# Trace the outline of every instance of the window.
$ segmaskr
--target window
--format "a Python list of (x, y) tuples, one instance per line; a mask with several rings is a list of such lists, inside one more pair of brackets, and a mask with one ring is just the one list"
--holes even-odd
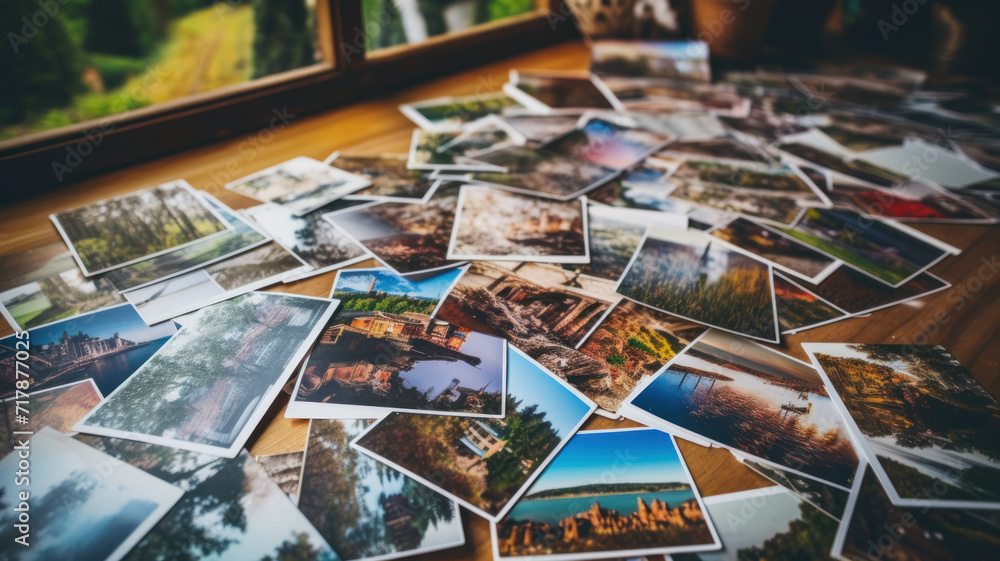
[(57, 186), (137, 161), (231, 136), (288, 124), (288, 119), (326, 109), (408, 83), (484, 63), (576, 36), (567, 8), (547, 0), (192, 0), (10, 0), (0, 15), (8, 42), (0, 56), (5, 82), (0, 91), (0, 174), (17, 177), (35, 190)]

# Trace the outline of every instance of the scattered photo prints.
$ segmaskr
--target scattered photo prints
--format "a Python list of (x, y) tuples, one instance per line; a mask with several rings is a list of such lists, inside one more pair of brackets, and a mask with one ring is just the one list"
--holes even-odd
[(657, 420), (667, 428), (676, 427), (723, 446), (741, 451), (771, 463), (847, 488), (855, 474), (858, 462), (848, 428), (830, 397), (821, 377), (812, 366), (739, 337), (713, 330), (706, 333), (680, 353), (657, 374), (638, 387), (627, 403)]
[(0, 459), (11, 452), (18, 443), (13, 431), (29, 431), (25, 434), (32, 434), (39, 431), (45, 426), (63, 434), (71, 433), (71, 427), (92, 409), (101, 402), (102, 396), (92, 378), (48, 389), (32, 392), (30, 396), (30, 406), (27, 423), (18, 423), (17, 417), (25, 410), (23, 398), (20, 413), (18, 409), (18, 399), (15, 395), (0, 402), (0, 413), (3, 417), (3, 423), (0, 427)]
[(502, 518), (595, 408), (594, 404), (512, 346), (508, 348), (508, 377), (506, 413), (504, 419), (479, 419), (463, 417), (393, 413), (374, 424), (352, 442), (352, 446), (425, 485), (455, 500), (478, 515), (495, 522)]
[(177, 250), (128, 265), (109, 272), (102, 276), (106, 278), (120, 291), (132, 290), (160, 280), (164, 280), (225, 259), (267, 243), (271, 239), (237, 213), (206, 193), (198, 192), (200, 196), (231, 225), (231, 229), (207, 240), (199, 241)]
[(799, 285), (836, 307), (857, 316), (902, 303), (947, 289), (952, 285), (929, 273), (922, 273), (897, 288), (892, 287), (879, 280), (848, 267), (840, 267), (819, 285), (798, 281)]
[(498, 259), (513, 261), (535, 261), (557, 263), (588, 263), (590, 259), (587, 229), (587, 207), (585, 197), (576, 201), (560, 202), (517, 194), (480, 186), (465, 185), (461, 188), (447, 257), (453, 260)]
[(461, 516), (457, 504), (446, 497), (399, 472), (372, 459), (350, 446), (350, 442), (368, 427), (373, 421), (360, 419), (326, 420), (315, 419), (310, 424), (297, 507), (330, 543), (334, 543), (345, 561), (359, 560), (380, 561), (431, 552), (464, 545), (465, 539)]
[(144, 321), (150, 324), (162, 322), (192, 312), (209, 305), (277, 283), (308, 268), (294, 255), (275, 242), (269, 242), (254, 249), (215, 263), (205, 268), (142, 287), (125, 293), (125, 297), (135, 308)]
[(337, 561), (341, 559), (261, 466), (243, 449), (233, 458), (224, 458), (210, 454), (128, 440), (77, 434), (75, 438), (111, 456), (161, 478), (184, 490), (184, 495), (159, 523), (154, 526), (126, 557), (126, 561), (142, 561), (167, 557), (196, 561), (273, 561), (277, 559), (300, 559), (304, 553), (307, 559), (319, 561)]
[(179, 248), (209, 236), (218, 234), (230, 228), (229, 224), (209, 208), (186, 181), (179, 180), (97, 202), (86, 206), (59, 212), (49, 216), (71, 250), (85, 276), (90, 276)]
[(804, 343), (803, 347), (814, 361), (834, 395), (836, 404), (843, 413), (886, 491), (894, 504), (919, 507), (1000, 508), (1000, 445), (994, 436), (1000, 428), (1000, 404), (944, 347), (928, 345), (888, 345), (833, 343)]
[(411, 281), (385, 270), (340, 270), (331, 296), (341, 302), (340, 309), (325, 327), (319, 340), (303, 365), (285, 415), (294, 418), (350, 418), (362, 406), (370, 414), (383, 415), (387, 410), (451, 415), (502, 418), (504, 413), (506, 343), (504, 339), (471, 331), (431, 317), (440, 300), (456, 282), (463, 270), (454, 269), (420, 281)]
[(767, 464), (745, 457), (737, 456), (739, 461), (757, 473), (791, 491), (800, 498), (819, 509), (832, 518), (840, 521), (845, 512), (850, 495), (850, 491), (800, 474), (794, 473), (779, 467)]
[(383, 264), (399, 274), (409, 274), (429, 272), (455, 266), (463, 262), (447, 259), (447, 252), (453, 226), (456, 207), (461, 183), (448, 181), (442, 184), (427, 203), (370, 203), (326, 214), (324, 218), (338, 227), (362, 246)]
[(792, 559), (804, 561), (833, 561), (829, 553), (837, 527), (837, 521), (801, 498), (782, 487), (766, 487), (752, 490), (712, 496), (704, 499), (708, 513), (715, 523), (723, 549), (717, 552), (673, 555), (675, 561), (743, 561), (749, 559), (765, 559), (769, 560)]
[(899, 287), (956, 250), (918, 232), (887, 221), (869, 219), (851, 211), (821, 208), (809, 208), (798, 223), (792, 228), (778, 228), (786, 235), (840, 260), (848, 266), (856, 269), (894, 287)]
[(707, 82), (711, 80), (708, 44), (702, 41), (628, 41), (603, 39), (592, 42), (590, 71), (599, 75), (608, 74), (618, 76), (653, 77), (693, 80)]
[(301, 216), (370, 185), (370, 181), (360, 176), (341, 170), (309, 157), (301, 156), (265, 169), (225, 185), (225, 188), (262, 202), (279, 204), (296, 216)]
[(88, 278), (84, 277), (66, 246), (61, 241), (33, 249), (0, 257), (0, 270), (5, 271), (0, 281), (0, 311), (14, 330), (25, 330), (124, 302), (122, 297), (108, 279), (103, 276)]
[(511, 70), (509, 81), (503, 87), (504, 92), (531, 110), (542, 112), (567, 109), (612, 109), (615, 108), (591, 77), (585, 75), (544, 71), (523, 71)]
[(752, 255), (782, 271), (814, 283), (820, 282), (828, 276), (841, 265), (840, 261), (786, 236), (767, 226), (739, 217), (719, 226), (708, 233), (729, 245)]
[(770, 266), (756, 259), (727, 248), (709, 236), (694, 231), (682, 232), (652, 227), (619, 283), (618, 292), (627, 298), (684, 318), (752, 338), (778, 343), (779, 337)]
[(367, 252), (349, 237), (322, 218), (324, 214), (352, 205), (340, 206), (339, 201), (300, 217), (293, 214), (281, 206), (270, 204), (256, 206), (245, 211), (259, 226), (272, 235), (276, 242), (313, 268), (307, 275), (311, 276), (361, 261), (369, 257)]
[(366, 178), (371, 182), (371, 185), (345, 197), (349, 200), (360, 200), (389, 202), (424, 203), (429, 199), (438, 184), (438, 180), (428, 177), (425, 172), (407, 169), (408, 155), (385, 154), (376, 156), (340, 156), (333, 162), (337, 167)]
[(999, 220), (997, 211), (974, 203), (966, 198), (952, 194), (940, 188), (924, 182), (911, 182), (898, 185), (890, 189), (870, 187), (847, 181), (834, 181), (829, 196), (836, 206), (846, 207), (867, 215), (912, 222), (937, 222), (950, 223), (993, 224)]
[(82, 432), (135, 440), (234, 458), (269, 406), (333, 313), (336, 303), (326, 299), (271, 293), (253, 292), (203, 309), (149, 360), (73, 428)]
[[(30, 355), (27, 361), (19, 361), (27, 365), (32, 377), (31, 393), (92, 378), (102, 395), (107, 396), (126, 380), (165, 344), (177, 330), (170, 322), (148, 326), (130, 305), (123, 304), (27, 330), (30, 343)], [(0, 391), (0, 399), (14, 395), (17, 376), (17, 334), (0, 339), (0, 365), (3, 381)]]
[(292, 501), (296, 501), (299, 493), (301, 475), (304, 457), (304, 452), (292, 452), (279, 454), (259, 455), (254, 458), (264, 469), (267, 474)]
[(616, 413), (625, 398), (629, 396), (642, 379), (657, 372), (679, 352), (705, 331), (705, 327), (653, 309), (624, 298), (605, 316), (579, 347), (580, 352), (603, 364), (606, 370), (604, 376), (593, 375), (570, 379), (571, 383), (606, 411)]
[(614, 556), (631, 556), (717, 550), (721, 546), (694, 482), (671, 435), (654, 429), (619, 429), (577, 432), (505, 517), (491, 527), (494, 558), (540, 559), (553, 560), (604, 559)]
[(883, 148), (866, 152), (858, 157), (866, 163), (877, 166), (908, 176), (914, 176), (930, 181), (947, 188), (958, 189), (980, 189), (987, 188), (996, 189), (1000, 181), (1000, 174), (971, 162), (955, 153), (921, 142), (912, 142), (901, 146)]
[[(0, 538), (4, 543), (5, 557), (13, 561), (45, 561), (55, 559), (101, 559), (115, 561), (122, 559), (184, 494), (183, 490), (48, 428), (44, 428), (30, 437), (30, 496), (25, 486), (14, 482), (27, 478), (19, 477), (19, 460), (24, 461), (19, 454), (10, 454), (0, 461), (0, 513)], [(30, 498), (30, 525), (26, 523), (15, 508)]]
[(492, 116), (484, 118), (460, 132), (414, 130), (407, 165), (409, 169), (430, 171), (439, 170), (488, 171), (505, 172), (505, 168), (480, 162), (475, 159), (476, 155), (514, 145), (523, 145), (527, 139), (501, 119)]
[(954, 508), (928, 508), (924, 506), (903, 507), (893, 504), (870, 465), (856, 480), (848, 509), (839, 528), (832, 553), (841, 559), (852, 561), (870, 561), (874, 559), (891, 559), (901, 561), (964, 561), (974, 559), (984, 561), (995, 559), (1000, 551), (1000, 510), (974, 510)]
[(504, 93), (492, 92), (468, 96), (438, 98), (400, 106), (399, 110), (421, 128), (428, 131), (447, 130), (459, 130), (487, 116), (499, 114), (508, 109), (522, 108), (521, 104)]
[(782, 333), (793, 333), (817, 327), (851, 317), (846, 311), (840, 309), (800, 286), (790, 279), (775, 272), (774, 277), (774, 285), (779, 325)]

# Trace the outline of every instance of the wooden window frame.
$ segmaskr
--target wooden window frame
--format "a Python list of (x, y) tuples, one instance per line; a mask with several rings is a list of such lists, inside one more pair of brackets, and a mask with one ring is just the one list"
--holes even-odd
[(363, 36), (362, 0), (319, 0), (317, 4), (318, 38), (327, 62), (99, 119), (19, 137), (0, 143), (0, 176), (6, 202), (27, 197), (127, 165), (257, 130), (276, 129), (295, 119), (400, 87), (579, 36), (563, 0), (536, 0), (535, 11), (476, 26), (463, 31), (431, 37), (418, 44), (393, 46), (366, 54)]

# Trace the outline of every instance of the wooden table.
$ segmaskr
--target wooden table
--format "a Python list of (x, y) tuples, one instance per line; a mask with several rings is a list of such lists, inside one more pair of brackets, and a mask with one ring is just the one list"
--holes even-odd
[[(334, 150), (366, 153), (407, 152), (414, 125), (397, 110), (398, 104), (449, 95), (473, 94), (499, 90), (512, 69), (584, 70), (589, 56), (582, 43), (571, 42), (502, 61), (360, 103), (308, 117), (295, 118), (283, 129), (256, 133), (133, 166), (106, 175), (70, 185), (45, 196), (0, 208), (0, 256), (26, 250), (60, 239), (48, 218), (48, 214), (182, 177), (236, 209), (252, 206), (257, 202), (223, 189), (224, 183), (302, 154), (322, 160)], [(947, 259), (931, 270), (954, 287), (919, 300), (786, 338), (777, 349), (807, 361), (800, 342), (928, 343), (945, 345), (996, 397), (1000, 391), (1000, 227), (945, 225), (914, 225), (918, 229), (964, 250), (960, 256)], [(703, 495), (707, 496), (767, 486), (771, 483), (739, 464), (727, 451), (681, 441), (682, 451)], [(250, 442), (252, 455), (303, 451), (306, 437), (307, 421), (285, 419), (282, 413), (288, 396), (281, 395)], [(464, 547), (417, 557), (421, 559), (492, 559), (487, 522), (463, 510), (468, 542)], [(335, 274), (331, 272), (295, 283), (277, 286), (269, 290), (317, 296), (328, 296)], [(629, 421), (618, 422), (594, 416), (584, 429), (639, 426)], [(377, 266), (373, 259), (355, 266)], [(0, 337), (13, 331), (4, 325)]]

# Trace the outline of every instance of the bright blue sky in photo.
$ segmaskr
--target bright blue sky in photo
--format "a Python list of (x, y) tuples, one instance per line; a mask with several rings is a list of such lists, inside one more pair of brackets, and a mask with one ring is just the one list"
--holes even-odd
[(590, 406), (537, 365), (508, 346), (508, 367), (507, 374), (508, 394), (522, 401), (519, 411), (534, 404), (540, 404), (539, 410), (546, 413), (546, 417), (560, 438), (564, 437), (589, 414)]
[(412, 280), (398, 275), (386, 269), (382, 270), (345, 270), (341, 272), (333, 292), (347, 291), (358, 292), (366, 292), (371, 284), (373, 277), (376, 281), (375, 290), (395, 295), (403, 295), (411, 297), (439, 300), (445, 296), (449, 288), (458, 276), (462, 273), (461, 269), (456, 268), (419, 280)]
[[(81, 331), (86, 335), (103, 339), (111, 337), (116, 331), (121, 338), (139, 342), (150, 341), (172, 335), (177, 330), (170, 320), (151, 327), (146, 324), (131, 305), (125, 304), (92, 313), (78, 316), (29, 330), (30, 343), (33, 347), (57, 342), (64, 332), (74, 335)], [(14, 340), (13, 336), (1, 342), (6, 345), (11, 345)]]
[(677, 482), (692, 484), (667, 433), (651, 429), (607, 432), (601, 431), (576, 433), (529, 490), (529, 494), (550, 489), (567, 488), (596, 483), (670, 483)]

